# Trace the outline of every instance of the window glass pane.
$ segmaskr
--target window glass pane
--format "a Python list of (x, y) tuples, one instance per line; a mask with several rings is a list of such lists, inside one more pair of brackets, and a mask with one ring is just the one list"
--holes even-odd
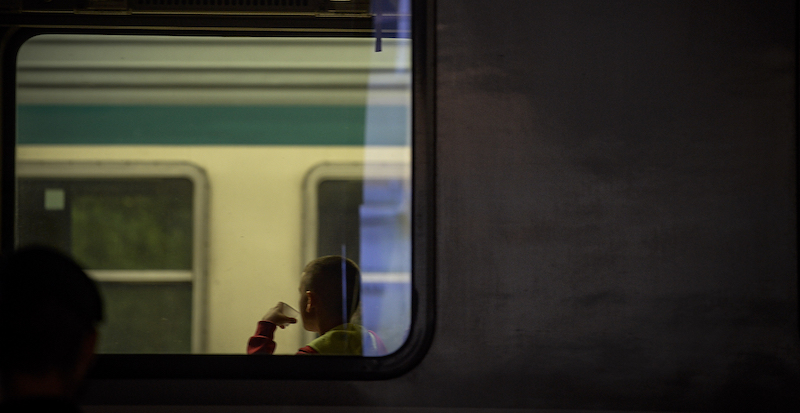
[(191, 269), (192, 253), (192, 183), (185, 179), (156, 179), (146, 180), (124, 179), (45, 179), (23, 178), (18, 181), (19, 235), (21, 244), (47, 244), (70, 252), (82, 265), (92, 269)]
[[(192, 283), (137, 283), (103, 282), (98, 285), (105, 300), (106, 319), (110, 320), (100, 327), (97, 351), (101, 353), (191, 353)], [(115, 322), (115, 320), (125, 320), (125, 322)]]
[(192, 238), (191, 193), (189, 187), (185, 194), (168, 193), (152, 194), (114, 194), (104, 193), (75, 195), (72, 206), (72, 238), (75, 257), (90, 268), (103, 269), (191, 269)]
[(318, 223), (317, 256), (334, 255), (342, 254), (342, 250), (346, 250), (346, 255), (357, 262), (361, 262), (360, 255), (360, 223), (359, 208), (363, 201), (363, 180), (327, 180), (320, 183), (318, 187)]
[[(406, 38), (348, 38), (43, 35), (31, 39), (19, 50), (17, 164), (42, 164), (53, 170), (65, 165), (139, 165), (136, 177), (115, 173), (104, 176), (21, 175), (18, 187), (18, 245), (46, 241), (77, 257), (101, 282), (110, 304), (102, 351), (132, 353), (194, 353), (242, 354), (264, 313), (281, 301), (298, 307), (301, 275), (306, 262), (321, 255), (344, 254), (361, 266), (361, 322), (381, 338), (388, 354), (401, 346), (410, 327), (411, 263), (410, 220), (411, 104), (411, 40)], [(356, 176), (322, 178), (311, 189), (315, 197), (313, 221), (305, 213), (306, 179), (319, 165), (358, 165)], [(304, 331), (300, 322), (275, 333), (276, 354), (293, 354), (321, 333)], [(206, 176), (207, 196), (198, 198), (199, 185), (154, 173), (159, 164), (189, 164)], [(137, 338), (127, 338), (121, 326), (137, 324)], [(375, 172), (388, 165), (402, 172), (388, 176)], [(145, 309), (130, 309), (145, 302), (153, 304)], [(197, 214), (198, 202), (205, 204), (205, 213)]]

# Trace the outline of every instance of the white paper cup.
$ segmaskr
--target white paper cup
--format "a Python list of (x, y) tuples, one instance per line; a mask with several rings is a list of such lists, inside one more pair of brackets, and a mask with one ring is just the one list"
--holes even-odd
[[(287, 317), (293, 318), (299, 322), (300, 318), (299, 312), (289, 305), (283, 302), (279, 302), (279, 310), (281, 314)], [(284, 327), (291, 323), (285, 322), (286, 323), (279, 324), (279, 326)]]

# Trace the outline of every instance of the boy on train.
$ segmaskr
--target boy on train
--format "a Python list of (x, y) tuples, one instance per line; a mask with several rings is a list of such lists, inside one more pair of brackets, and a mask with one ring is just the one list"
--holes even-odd
[[(360, 305), (360, 270), (352, 260), (339, 256), (325, 256), (313, 260), (307, 264), (303, 271), (299, 288), (300, 295), (299, 308), (303, 326), (306, 330), (318, 333), (319, 337), (298, 350), (297, 354), (351, 355), (377, 356), (386, 354), (385, 346), (376, 334), (356, 323)], [(269, 310), (258, 323), (256, 333), (248, 340), (247, 354), (272, 354), (275, 349), (274, 332), (279, 325), (282, 329), (289, 324), (297, 323), (297, 319), (289, 315), (285, 303), (279, 302), (276, 306)]]

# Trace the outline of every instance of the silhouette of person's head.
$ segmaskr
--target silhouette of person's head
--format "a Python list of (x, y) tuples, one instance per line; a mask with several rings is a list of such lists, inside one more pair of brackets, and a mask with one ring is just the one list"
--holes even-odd
[(359, 292), (360, 276), (359, 268), (352, 260), (337, 256), (324, 256), (309, 262), (304, 269), (300, 285), (300, 311), (305, 329), (323, 334), (331, 328), (350, 321), (359, 309), (360, 296)]
[(102, 301), (96, 285), (73, 260), (48, 248), (38, 247), (27, 247), (5, 256), (0, 263), (0, 330), (4, 336), (0, 343), (0, 369), (3, 399), (7, 400), (29, 397), (57, 397), (72, 399), (79, 388), (93, 359), (97, 325), (102, 319)]

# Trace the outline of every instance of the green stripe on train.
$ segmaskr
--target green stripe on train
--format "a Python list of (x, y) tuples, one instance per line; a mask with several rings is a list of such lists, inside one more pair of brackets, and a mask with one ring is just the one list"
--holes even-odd
[[(363, 106), (105, 106), (83, 105), (19, 105), (18, 110), (18, 144), (86, 144), (199, 145), (364, 145), (365, 140), (371, 145), (406, 145), (408, 138), (408, 109), (403, 106), (375, 106), (367, 108)], [(367, 117), (371, 121), (367, 128)], [(365, 131), (370, 132), (365, 139)]]

